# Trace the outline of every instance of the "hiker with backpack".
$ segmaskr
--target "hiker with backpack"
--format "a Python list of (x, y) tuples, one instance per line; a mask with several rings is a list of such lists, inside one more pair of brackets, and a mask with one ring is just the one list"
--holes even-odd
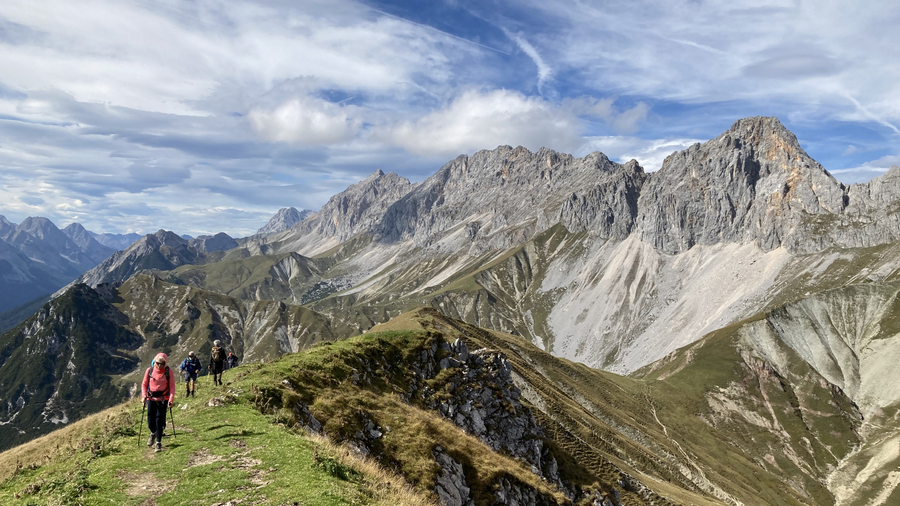
[(147, 423), (151, 434), (147, 442), (147, 447), (152, 447), (155, 439), (155, 452), (160, 452), (162, 448), (161, 441), (166, 422), (167, 409), (173, 406), (176, 382), (173, 373), (167, 364), (168, 358), (165, 353), (158, 353), (154, 359), (150, 367), (146, 370), (142, 384), (142, 400), (147, 408)]
[(225, 352), (221, 345), (221, 340), (215, 340), (214, 345), (211, 351), (209, 369), (212, 372), (213, 376), (214, 385), (222, 385), (222, 371), (223, 373), (226, 357)]
[(226, 369), (230, 369), (235, 367), (237, 366), (239, 361), (237, 356), (232, 352), (229, 352), (228, 356), (226, 359)]
[(195, 355), (193, 351), (190, 351), (187, 358), (180, 364), (180, 369), (183, 374), (186, 387), (186, 397), (193, 397), (199, 372), (202, 368), (202, 365), (200, 361)]

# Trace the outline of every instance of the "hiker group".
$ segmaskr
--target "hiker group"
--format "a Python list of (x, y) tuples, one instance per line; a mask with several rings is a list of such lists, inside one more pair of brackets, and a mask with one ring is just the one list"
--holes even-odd
[[(166, 424), (166, 415), (174, 403), (176, 381), (173, 373), (168, 364), (168, 356), (164, 353), (158, 353), (149, 367), (145, 372), (141, 388), (143, 405), (147, 413), (147, 422), (150, 432), (147, 447), (155, 447), (155, 452), (160, 452), (162, 448), (161, 440)], [(238, 358), (232, 353), (226, 354), (220, 340), (215, 340), (210, 355), (208, 370), (213, 376), (214, 386), (222, 385), (222, 372), (238, 365)], [(179, 367), (185, 383), (186, 397), (194, 397), (198, 377), (203, 365), (192, 350)]]

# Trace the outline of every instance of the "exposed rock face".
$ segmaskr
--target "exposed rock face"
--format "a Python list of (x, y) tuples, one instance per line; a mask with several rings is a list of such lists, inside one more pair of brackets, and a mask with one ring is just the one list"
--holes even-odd
[(467, 486), (462, 465), (444, 452), (442, 447), (438, 446), (433, 451), (434, 458), (441, 469), (436, 479), (435, 493), (437, 493), (440, 503), (445, 506), (474, 506), (474, 502), (469, 496), (471, 488)]
[(805, 232), (799, 227), (806, 216), (842, 213), (845, 204), (843, 187), (803, 151), (796, 138), (775, 118), (749, 118), (736, 122), (731, 129), (716, 139), (669, 156), (659, 171), (653, 174), (641, 194), (638, 233), (640, 238), (667, 253), (674, 254), (686, 251), (696, 244), (713, 244), (722, 242), (755, 243), (766, 252), (786, 244), (797, 249), (805, 249), (808, 245), (796, 234)]
[[(501, 147), (454, 159), (421, 184), (413, 185), (395, 175), (378, 172), (331, 199), (317, 216), (291, 235), (298, 237), (313, 232), (342, 241), (358, 233), (374, 233), (388, 243), (410, 239), (417, 245), (431, 245), (441, 236), (464, 226), (466, 241), (481, 243), (476, 252), (518, 244), (558, 222), (571, 231), (590, 231), (601, 239), (623, 239), (632, 233), (666, 254), (679, 254), (694, 246), (724, 243), (756, 244), (765, 252), (784, 246), (794, 253), (811, 253), (831, 246), (866, 247), (900, 239), (900, 217), (897, 212), (899, 169), (869, 183), (846, 188), (806, 154), (795, 137), (775, 118), (756, 117), (740, 120), (718, 138), (669, 156), (659, 171), (648, 175), (633, 161), (620, 166), (598, 152), (579, 159), (547, 149), (533, 153), (524, 148)], [(285, 235), (282, 248), (297, 242)]]
[(468, 240), (485, 243), (482, 247), (503, 248), (530, 238), (536, 231), (545, 229), (561, 220), (583, 229), (598, 224), (602, 234), (627, 235), (634, 217), (636, 196), (645, 176), (636, 162), (623, 165), (612, 162), (603, 154), (597, 152), (579, 159), (547, 149), (533, 153), (522, 147), (501, 146), (492, 151), (481, 151), (470, 157), (461, 156), (447, 164), (388, 209), (375, 232), (388, 242), (411, 239), (417, 244), (430, 244), (435, 236), (467, 223), (471, 232)]
[(205, 253), (212, 252), (229, 250), (239, 246), (237, 241), (224, 232), (221, 232), (212, 236), (200, 236), (194, 239), (188, 241), (190, 249)]
[(100, 263), (111, 255), (115, 250), (100, 243), (79, 223), (73, 223), (62, 230), (91, 260), (95, 265)]
[[(432, 338), (431, 346), (422, 350), (417, 360), (405, 365), (413, 379), (403, 397), (411, 403), (420, 403), (426, 408), (437, 412), (471, 435), (477, 437), (492, 449), (527, 463), (533, 472), (567, 491), (567, 487), (560, 477), (556, 460), (544, 446), (542, 430), (528, 407), (521, 403), (521, 392), (512, 379), (512, 368), (504, 356), (495, 350), (481, 349), (470, 352), (461, 340), (451, 345), (438, 338)], [(436, 449), (435, 457), (444, 469), (445, 482), (443, 486), (450, 504), (467, 504), (461, 486), (465, 485), (454, 463), (442, 458)], [(351, 378), (354, 384), (371, 384), (378, 376), (379, 364), (367, 364)], [(368, 441), (379, 438), (381, 433), (371, 434), (378, 427), (373, 426), (358, 433), (355, 444), (364, 449)], [(438, 387), (451, 394), (449, 398), (440, 398), (426, 381), (436, 378), (440, 372), (442, 380)], [(519, 486), (507, 484), (515, 497), (532, 497)]]
[[(101, 283), (112, 283), (124, 281), (137, 272), (148, 269), (169, 270), (181, 265), (201, 263), (205, 260), (204, 253), (188, 241), (169, 231), (160, 230), (153, 234), (149, 234), (134, 243), (125, 250), (117, 252), (108, 258), (99, 265), (81, 275), (74, 283), (85, 283), (91, 286), (96, 286)], [(64, 287), (57, 295), (68, 288)]]
[(642, 187), (648, 177), (636, 161), (632, 160), (621, 167), (621, 171), (599, 173), (596, 184), (592, 188), (574, 193), (565, 202), (560, 210), (559, 220), (567, 229), (574, 232), (589, 231), (596, 233), (599, 238), (624, 239), (631, 233), (638, 214), (638, 203)]
[[(296, 251), (305, 254), (312, 254), (334, 246), (358, 234), (372, 232), (389, 207), (417, 186), (395, 173), (386, 174), (378, 170), (361, 182), (351, 186), (346, 190), (332, 197), (318, 212), (282, 234), (274, 234), (263, 239), (263, 244), (273, 243), (277, 245), (274, 251)], [(263, 251), (270, 251), (263, 246)]]
[(314, 214), (311, 210), (298, 210), (293, 207), (281, 208), (268, 222), (268, 223), (257, 231), (256, 236), (262, 236), (269, 235), (287, 230)]

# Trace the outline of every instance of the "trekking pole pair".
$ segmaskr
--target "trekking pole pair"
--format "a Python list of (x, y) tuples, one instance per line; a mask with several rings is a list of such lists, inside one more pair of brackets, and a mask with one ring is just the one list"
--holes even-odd
[[(142, 430), (145, 409), (146, 407), (146, 400), (142, 404), (142, 410), (141, 417), (139, 421), (139, 428), (138, 445), (140, 446), (141, 442)], [(175, 438), (177, 438), (177, 433), (175, 428), (174, 417), (174, 405), (169, 408), (169, 416), (172, 424), (173, 436)], [(168, 406), (168, 404), (165, 405)]]

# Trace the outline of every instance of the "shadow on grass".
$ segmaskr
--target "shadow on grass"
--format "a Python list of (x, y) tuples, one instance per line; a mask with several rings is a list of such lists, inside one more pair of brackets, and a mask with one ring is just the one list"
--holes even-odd
[(227, 427), (236, 427), (236, 425), (232, 424), (219, 424), (221, 425), (217, 425), (207, 428), (206, 431), (212, 431)]
[(218, 440), (227, 439), (232, 439), (236, 437), (248, 437), (263, 435), (265, 432), (256, 432), (245, 430), (240, 431), (227, 433), (219, 436), (214, 439)]

